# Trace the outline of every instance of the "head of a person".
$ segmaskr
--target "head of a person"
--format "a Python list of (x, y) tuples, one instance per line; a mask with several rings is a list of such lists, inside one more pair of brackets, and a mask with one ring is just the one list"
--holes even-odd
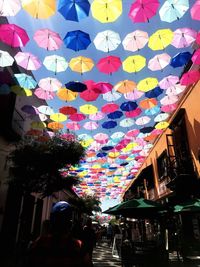
[(72, 214), (73, 210), (71, 206), (68, 202), (64, 201), (58, 201), (60, 202), (55, 203), (52, 208), (50, 218), (52, 229), (53, 232), (56, 233), (66, 233), (71, 231), (72, 223)]

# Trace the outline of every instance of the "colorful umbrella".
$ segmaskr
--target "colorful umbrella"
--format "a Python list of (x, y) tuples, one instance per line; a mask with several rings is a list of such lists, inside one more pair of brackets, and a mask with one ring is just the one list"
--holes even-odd
[(166, 95), (178, 95), (184, 92), (186, 88), (186, 87), (185, 85), (177, 84), (176, 85), (169, 87), (168, 88), (166, 91)]
[(157, 106), (155, 106), (149, 109), (145, 109), (145, 113), (144, 111), (145, 115), (151, 116), (156, 114), (160, 112), (160, 108)]
[(159, 84), (160, 88), (164, 89), (168, 89), (166, 88), (173, 86), (177, 83), (179, 82), (179, 78), (178, 76), (170, 75), (168, 76), (167, 76), (160, 81)]
[(82, 113), (87, 115), (94, 114), (98, 111), (97, 107), (93, 106), (95, 105), (86, 104), (81, 106), (79, 107), (81, 108), (79, 108)]
[(94, 135), (94, 141), (95, 139), (98, 143), (102, 144), (106, 144), (108, 142), (109, 136), (107, 134), (103, 133), (97, 133), (99, 134)]
[(98, 98), (99, 94), (95, 92), (95, 91), (91, 89), (88, 89), (84, 91), (79, 94), (80, 97), (84, 100), (88, 102), (93, 101), (94, 101)]
[(59, 49), (62, 44), (62, 40), (59, 35), (59, 34), (51, 30), (47, 29), (41, 29), (37, 31), (36, 31), (33, 37), (34, 41), (35, 40), (39, 47), (41, 47), (47, 50), (55, 50)]
[(34, 94), (40, 99), (47, 100), (51, 100), (55, 97), (55, 93), (53, 92), (47, 91), (41, 88), (37, 88), (36, 90), (35, 88)]
[(39, 83), (38, 84), (41, 88), (47, 91), (53, 92), (59, 90), (62, 86), (61, 82), (57, 79), (56, 78), (46, 77), (48, 78), (44, 78), (40, 79)]
[(191, 8), (190, 10), (191, 16), (193, 20), (200, 20), (200, 0), (197, 0)]
[(119, 100), (117, 99), (121, 98), (122, 95), (121, 94), (114, 91), (109, 91), (111, 92), (108, 92), (104, 94), (103, 95), (103, 99), (109, 102), (113, 102)]
[(36, 129), (45, 129), (46, 128), (46, 124), (44, 122), (38, 121), (32, 121), (31, 124), (31, 128)]
[(179, 20), (186, 12), (189, 8), (189, 1), (187, 0), (166, 0), (162, 6), (159, 11), (160, 19), (163, 21), (171, 23), (172, 22), (176, 20)]
[(84, 123), (83, 127), (88, 130), (93, 131), (91, 130), (96, 130), (99, 126), (96, 122), (92, 121), (91, 121)]
[(117, 49), (117, 48), (121, 42), (121, 41), (120, 37), (118, 33), (110, 30), (105, 30), (107, 31), (100, 32), (97, 34), (93, 42), (96, 48), (97, 49), (104, 52), (109, 52), (114, 50)]
[(160, 101), (161, 104), (164, 105), (168, 105), (175, 104), (179, 100), (177, 96), (173, 95), (166, 95), (168, 96), (164, 96)]
[(64, 0), (59, 0), (58, 3), (58, 10), (63, 17), (67, 20), (73, 21), (77, 21), (77, 22), (85, 18), (89, 15), (90, 8), (90, 4), (88, 0), (70, 0), (62, 1)]
[(192, 56), (193, 55), (189, 52), (183, 52), (176, 54), (171, 60), (170, 65), (175, 68), (184, 66), (184, 65), (188, 63)]
[(100, 94), (104, 94), (108, 92), (112, 91), (113, 85), (107, 82), (97, 82), (99, 83), (95, 83), (94, 86), (94, 91)]
[(137, 103), (132, 101), (128, 101), (126, 102), (125, 102), (120, 105), (120, 109), (123, 111), (131, 111), (136, 109), (138, 105), (137, 104)]
[(135, 110), (127, 111), (126, 110), (125, 115), (127, 118), (131, 118), (139, 116), (142, 112), (142, 110), (141, 109), (137, 107)]
[(66, 70), (68, 66), (68, 64), (65, 58), (57, 55), (52, 55), (50, 56), (46, 56), (43, 62), (44, 66), (49, 70), (55, 73), (55, 74), (59, 72), (62, 72)]
[(157, 78), (149, 77), (147, 78), (146, 78), (140, 81), (137, 85), (137, 89), (140, 91), (144, 92), (148, 92), (148, 91), (153, 89), (158, 85), (158, 81)]
[(148, 124), (151, 120), (151, 118), (147, 116), (141, 116), (140, 118), (136, 119), (135, 124), (136, 122), (136, 124), (141, 126), (142, 125)]
[(161, 50), (165, 49), (168, 45), (170, 45), (173, 39), (173, 32), (169, 29), (161, 29), (159, 30), (158, 30), (153, 34), (150, 36), (148, 44), (149, 48), (151, 48), (153, 50)]
[(125, 50), (127, 50), (133, 52), (137, 51), (141, 49), (147, 44), (149, 39), (148, 34), (149, 33), (139, 30), (137, 30), (133, 32), (126, 35), (122, 43), (123, 46)]
[(139, 106), (144, 109), (150, 109), (156, 106), (157, 104), (157, 100), (154, 98), (149, 98), (145, 99), (139, 102)]
[(67, 129), (69, 129), (75, 131), (80, 130), (81, 127), (80, 124), (79, 124), (76, 122), (68, 122), (66, 125)]
[(34, 106), (30, 105), (25, 105), (21, 107), (21, 110), (26, 113), (32, 115), (38, 115), (39, 113), (38, 109)]
[(14, 76), (16, 79), (19, 85), (24, 88), (29, 89), (34, 89), (36, 87), (37, 83), (33, 78), (32, 76), (22, 73), (18, 73), (20, 74), (14, 74)]
[(17, 64), (25, 69), (30, 70), (36, 70), (40, 68), (41, 67), (41, 63), (38, 58), (34, 55), (30, 53), (26, 52), (19, 52), (15, 55), (14, 59), (15, 58)]
[(86, 116), (85, 115), (80, 113), (81, 114), (78, 113), (76, 113), (71, 115), (70, 114), (69, 119), (73, 121), (78, 121), (76, 122), (81, 121), (86, 119)]
[(54, 131), (58, 131), (64, 128), (64, 125), (58, 122), (52, 122), (48, 123), (47, 127), (50, 129), (52, 129)]
[(22, 47), (26, 45), (29, 40), (29, 38), (25, 30), (22, 28), (14, 24), (1, 24), (0, 27), (0, 41), (1, 41), (11, 46), (12, 47)]
[(113, 103), (109, 104), (105, 104), (102, 108), (101, 106), (101, 111), (104, 113), (111, 113), (117, 111), (119, 107), (117, 104)]
[(5, 67), (12, 66), (12, 65), (14, 61), (13, 57), (6, 51), (0, 50), (0, 67)]
[(67, 116), (61, 113), (55, 113), (50, 115), (50, 119), (56, 122), (62, 122), (67, 120)]
[(169, 118), (169, 114), (167, 113), (161, 113), (157, 115), (154, 119), (155, 122), (159, 122), (164, 121)]
[(43, 114), (48, 115), (50, 115), (54, 113), (53, 109), (49, 106), (43, 105), (42, 105), (38, 107), (38, 111)]
[(153, 71), (162, 70), (168, 65), (169, 65), (171, 58), (167, 53), (161, 53), (163, 54), (159, 54), (150, 59), (148, 63), (148, 68)]
[(172, 45), (177, 48), (182, 48), (190, 46), (196, 40), (197, 32), (194, 30), (190, 28), (180, 28), (174, 31), (174, 36), (171, 45)]
[(114, 120), (122, 117), (123, 116), (123, 112), (119, 111), (114, 111), (116, 112), (109, 113), (107, 116), (108, 118)]
[(136, 0), (131, 6), (129, 13), (129, 16), (133, 22), (145, 22), (149, 21), (150, 18), (156, 15), (157, 9), (159, 8), (159, 4), (160, 5), (158, 0)]
[(118, 92), (122, 93), (123, 94), (131, 92), (133, 92), (133, 91), (136, 87), (136, 83), (134, 81), (128, 80), (124, 80), (119, 82), (114, 86), (114, 89)]
[(194, 53), (192, 57), (193, 58), (191, 58), (193, 63), (199, 65), (200, 63), (200, 48), (198, 48)]
[(14, 16), (20, 11), (21, 7), (21, 5), (20, 0), (1, 0), (0, 3), (0, 12), (1, 16), (6, 16), (4, 17), (10, 16)]
[(124, 95), (125, 99), (131, 100), (134, 101), (142, 97), (144, 94), (143, 92), (139, 91), (136, 89), (135, 88), (133, 92), (125, 93)]
[(91, 5), (91, 9), (93, 17), (102, 23), (106, 23), (113, 22), (122, 14), (122, 0), (94, 0), (92, 4)]
[(146, 58), (140, 55), (133, 55), (135, 56), (130, 56), (125, 59), (122, 64), (123, 68), (123, 70), (129, 73), (133, 73), (134, 71), (134, 73), (138, 72), (143, 69), (146, 65)]
[(39, 19), (46, 19), (55, 14), (56, 8), (56, 1), (54, 0), (37, 0), (39, 1), (31, 0), (21, 0), (22, 5), (23, 9), (29, 13), (32, 17)]
[(79, 57), (72, 58), (69, 63), (69, 68), (70, 66), (71, 70), (82, 74), (89, 71), (93, 68), (94, 64), (93, 60), (90, 58), (85, 57), (81, 56), (77, 56)]
[(102, 124), (102, 128), (107, 129), (112, 129), (116, 127), (117, 126), (117, 122), (110, 120), (112, 121), (107, 121)]
[(130, 118), (126, 118), (122, 120), (121, 120), (119, 124), (120, 126), (126, 128), (126, 127), (130, 127), (134, 125), (134, 121)]
[(59, 108), (59, 112), (65, 115), (71, 115), (77, 113), (77, 109), (71, 106), (66, 106)]
[(92, 120), (96, 121), (101, 120), (105, 117), (105, 114), (103, 112), (99, 111), (98, 110), (95, 114), (91, 114), (89, 115), (89, 119)]
[(87, 86), (83, 83), (76, 81), (71, 81), (65, 84), (65, 86), (66, 88), (74, 92), (82, 92), (86, 90), (87, 90)]
[(183, 85), (189, 85), (197, 82), (198, 80), (199, 82), (200, 76), (200, 72), (197, 70), (192, 70), (190, 71), (189, 71), (183, 74), (180, 80), (180, 84)]
[(163, 92), (162, 88), (161, 90), (160, 87), (157, 87), (145, 93), (145, 96), (148, 98), (155, 98), (162, 94)]
[(104, 73), (108, 74), (112, 74), (114, 72), (118, 71), (122, 63), (121, 62), (120, 58), (116, 56), (108, 56), (99, 60), (96, 66), (97, 66), (98, 70)]
[(91, 42), (89, 34), (85, 32), (78, 30), (74, 31), (71, 31), (67, 33), (63, 40), (66, 47), (75, 51), (84, 50), (89, 46)]
[(74, 92), (65, 88), (60, 88), (59, 90), (58, 88), (57, 94), (58, 98), (64, 101), (72, 101), (76, 99), (78, 95), (78, 93), (76, 92)]
[(166, 129), (169, 125), (169, 123), (165, 121), (162, 121), (160, 122), (155, 125), (155, 129)]
[(161, 111), (170, 113), (176, 110), (177, 108), (177, 104), (176, 103), (174, 104), (170, 104), (164, 105), (161, 107)]

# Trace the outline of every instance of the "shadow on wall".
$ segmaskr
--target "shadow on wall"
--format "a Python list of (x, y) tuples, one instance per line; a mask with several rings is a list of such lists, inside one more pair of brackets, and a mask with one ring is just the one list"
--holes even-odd
[(194, 121), (193, 128), (190, 122), (186, 116), (187, 124), (188, 135), (190, 146), (192, 149), (194, 154), (193, 154), (196, 160), (198, 161), (200, 160), (199, 156), (200, 148), (200, 122), (195, 119), (194, 119), (193, 123)]

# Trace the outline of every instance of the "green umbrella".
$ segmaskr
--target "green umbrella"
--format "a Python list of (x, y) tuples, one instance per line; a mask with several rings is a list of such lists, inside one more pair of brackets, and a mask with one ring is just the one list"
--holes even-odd
[(175, 205), (174, 207), (174, 211), (175, 213), (186, 212), (199, 212), (200, 210), (200, 199), (192, 199), (187, 201), (183, 203), (182, 203), (179, 205)]

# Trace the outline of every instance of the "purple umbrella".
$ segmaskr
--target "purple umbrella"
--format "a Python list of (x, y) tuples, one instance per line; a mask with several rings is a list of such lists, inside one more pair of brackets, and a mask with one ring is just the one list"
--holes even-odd
[(22, 111), (26, 113), (31, 115), (35, 115), (39, 114), (39, 112), (37, 108), (33, 106), (29, 105), (24, 105), (21, 109)]

